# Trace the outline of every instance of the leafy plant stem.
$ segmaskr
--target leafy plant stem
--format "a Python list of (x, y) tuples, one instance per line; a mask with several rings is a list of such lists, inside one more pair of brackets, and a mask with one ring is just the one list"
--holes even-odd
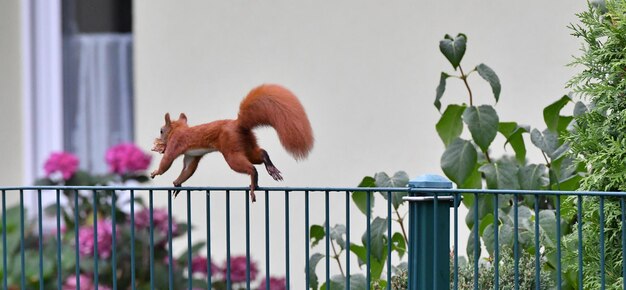
[(404, 225), (404, 219), (402, 218), (396, 208), (395, 212), (397, 216), (397, 220), (396, 220), (400, 226), (402, 231), (402, 234), (406, 244), (408, 244), (408, 240), (406, 232)]
[(469, 102), (470, 106), (473, 106), (473, 95), (471, 90), (467, 81), (467, 76), (468, 78), (469, 74), (466, 75), (463, 70), (461, 66), (459, 64), (459, 69), (461, 74), (461, 78), (463, 81), (468, 91), (469, 95)]
[(488, 151), (485, 151), (483, 152), (488, 163), (492, 163), (491, 159), (489, 155)]
[(545, 152), (543, 151), (541, 151), (545, 161), (546, 161), (546, 166), (547, 168), (551, 168), (551, 164)]
[(342, 276), (345, 277), (345, 275), (339, 257), (341, 253), (338, 254), (336, 250), (334, 242), (333, 243), (332, 239), (330, 243), (333, 251), (333, 259), (335, 259), (337, 263)]

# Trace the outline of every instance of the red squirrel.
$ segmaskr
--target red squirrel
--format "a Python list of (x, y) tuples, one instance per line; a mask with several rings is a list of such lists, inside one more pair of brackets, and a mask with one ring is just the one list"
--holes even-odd
[[(252, 202), (256, 200), (254, 190), (258, 188), (258, 174), (254, 164), (264, 164), (268, 173), (277, 181), (283, 180), (281, 173), (273, 164), (267, 152), (258, 145), (252, 129), (259, 126), (271, 126), (276, 130), (280, 141), (284, 148), (289, 153), (297, 160), (305, 159), (313, 147), (314, 139), (312, 129), (304, 108), (294, 94), (282, 86), (270, 84), (265, 84), (252, 89), (241, 103), (237, 119), (233, 120), (219, 120), (208, 123), (189, 127), (187, 123), (187, 118), (185, 114), (181, 113), (178, 120), (171, 121), (169, 113), (165, 113), (165, 124), (160, 131), (160, 138), (156, 138), (152, 150), (163, 154), (158, 168), (151, 173), (151, 179), (166, 172), (178, 156), (184, 155), (182, 172), (173, 183), (175, 187), (180, 187), (195, 171), (201, 158), (206, 154), (217, 151), (221, 152), (231, 169), (237, 172), (247, 174), (251, 176), (250, 193)], [(174, 197), (180, 192), (175, 190)]]

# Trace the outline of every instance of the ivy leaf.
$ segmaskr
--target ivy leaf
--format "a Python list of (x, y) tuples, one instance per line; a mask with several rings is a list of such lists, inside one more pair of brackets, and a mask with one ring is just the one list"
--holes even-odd
[(324, 255), (319, 253), (314, 253), (309, 259), (309, 282), (312, 289), (318, 289), (319, 282), (316, 273), (316, 268), (319, 261), (325, 257)]
[(515, 153), (517, 161), (521, 164), (525, 163), (526, 155), (526, 149), (525, 142), (522, 136), (523, 133), (528, 133), (530, 129), (528, 126), (521, 126), (514, 122), (501, 122), (498, 127), (498, 131), (506, 138), (505, 147), (508, 143), (512, 147)]
[[(346, 289), (345, 277), (342, 275), (333, 275), (330, 280), (330, 287), (327, 287), (325, 283), (321, 286), (320, 290), (341, 290)], [(361, 290), (368, 289), (367, 284), (367, 280), (362, 274), (350, 275), (350, 289)]]
[(443, 40), (441, 40), (439, 44), (439, 48), (443, 55), (446, 57), (456, 71), (465, 53), (466, 47), (467, 38), (465, 34), (460, 33), (454, 38), (446, 33)]
[[(478, 244), (475, 244), (475, 233), (473, 229), (472, 229), (469, 235), (466, 250), (467, 257), (468, 257), (471, 262), (475, 259), (473, 258), (479, 258), (481, 254), (481, 242), (479, 238), (478, 240)], [(477, 257), (474, 256), (476, 248), (478, 250)]]
[(445, 90), (446, 84), (446, 79), (450, 76), (444, 72), (442, 72), (440, 77), (440, 81), (439, 84), (436, 89), (436, 100), (435, 98), (434, 104), (438, 111), (440, 111), (441, 106), (441, 102), (440, 100), (442, 97)]
[(323, 226), (319, 225), (312, 225), (310, 228), (310, 235), (311, 247), (315, 247), (325, 236), (325, 230)]
[(464, 184), (466, 179), (469, 177), (476, 166), (476, 162), (478, 158), (478, 155), (474, 146), (471, 142), (457, 137), (446, 149), (441, 157), (441, 168), (448, 178), (458, 185), (460, 184)]
[(446, 109), (442, 115), (440, 119), (436, 125), (436, 129), (439, 135), (445, 146), (448, 146), (453, 140), (461, 135), (463, 128), (462, 115), (466, 108), (466, 105), (462, 105), (450, 104)]
[[(403, 171), (398, 171), (390, 178), (385, 172), (376, 173), (374, 177), (376, 181), (376, 187), (406, 187), (409, 181), (409, 177), (407, 173)], [(402, 197), (408, 194), (405, 192), (391, 192), (392, 196), (392, 205), (396, 210), (403, 202)], [(388, 192), (382, 192), (383, 197), (388, 200)]]
[[(352, 195), (352, 199), (355, 204), (363, 214), (367, 214), (368, 209), (371, 213), (371, 209), (374, 205), (374, 197), (373, 192), (369, 191), (355, 191)], [(366, 175), (358, 186), (359, 187), (376, 187), (376, 182), (375, 178)], [(368, 193), (370, 196), (370, 207), (371, 208), (367, 209), (367, 197)]]
[(495, 163), (488, 163), (480, 167), (479, 171), (483, 173), (485, 177), (487, 183), (487, 187), (491, 189), (519, 189), (520, 187), (518, 178), (517, 174), (519, 169), (516, 165), (510, 162), (503, 162), (501, 160)]
[[(371, 275), (372, 280), (377, 280), (380, 278), (383, 269), (385, 265), (385, 261), (387, 256), (387, 247), (383, 247), (383, 253), (382, 257), (384, 258), (380, 261), (376, 259), (370, 259)], [(359, 267), (365, 264), (367, 260), (367, 249), (365, 246), (357, 245), (352, 243), (350, 247), (350, 251), (356, 255), (358, 261)]]
[(483, 152), (487, 152), (488, 148), (498, 132), (499, 120), (498, 116), (494, 108), (488, 105), (482, 105), (478, 107), (473, 106), (467, 107), (463, 114), (463, 121), (466, 123), (474, 141), (481, 149)]
[(520, 185), (520, 189), (525, 190), (539, 190), (545, 188), (549, 184), (549, 180), (546, 176), (547, 169), (545, 165), (541, 164), (530, 164), (523, 167), (521, 167), (518, 173), (519, 181)]
[(452, 141), (441, 157), (441, 167), (447, 177), (458, 185), (464, 184), (467, 179), (473, 172), (476, 166), (477, 160), (477, 153), (475, 148), (471, 142), (460, 138), (457, 138)]
[(497, 75), (491, 68), (486, 65), (481, 63), (476, 68), (476, 69), (480, 76), (484, 79), (490, 84), (496, 103), (499, 101), (499, 98), (501, 90), (501, 86), (500, 81)]
[(556, 133), (559, 127), (559, 123), (561, 120), (560, 112), (564, 106), (571, 101), (570, 97), (566, 95), (560, 98), (560, 99), (544, 108), (543, 113), (544, 120), (547, 126), (548, 130)]

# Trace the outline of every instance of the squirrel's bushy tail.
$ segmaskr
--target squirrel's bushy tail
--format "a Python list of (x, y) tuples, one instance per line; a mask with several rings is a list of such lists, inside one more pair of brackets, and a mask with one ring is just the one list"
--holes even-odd
[(281, 143), (283, 146), (295, 159), (300, 160), (306, 158), (313, 146), (314, 140), (311, 126), (305, 111), (303, 107), (295, 95), (285, 88), (278, 85), (265, 84), (255, 88), (251, 91), (241, 103), (237, 121), (240, 127), (244, 129), (252, 129), (257, 126), (271, 126), (276, 130)]

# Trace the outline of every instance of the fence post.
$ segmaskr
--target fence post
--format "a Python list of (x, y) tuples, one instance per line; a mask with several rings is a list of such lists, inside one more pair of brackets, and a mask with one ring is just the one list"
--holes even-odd
[[(450, 281), (450, 248), (450, 207), (454, 205), (454, 198), (448, 194), (440, 194), (410, 191), (409, 196), (403, 198), (409, 202), (409, 240), (408, 248), (409, 262), (408, 285), (410, 290), (443, 289), (449, 289)], [(437, 175), (423, 175), (409, 181), (409, 188), (427, 188), (448, 189), (452, 188), (452, 183), (444, 177)]]

